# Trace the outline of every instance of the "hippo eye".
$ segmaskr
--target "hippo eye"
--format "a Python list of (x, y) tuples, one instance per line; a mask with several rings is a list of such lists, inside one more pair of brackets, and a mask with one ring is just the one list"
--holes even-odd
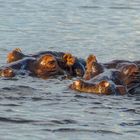
[(10, 68), (9, 72), (12, 73), (13, 72)]
[(53, 61), (49, 61), (48, 64), (50, 64), (50, 65), (55, 63), (55, 60), (51, 60)]

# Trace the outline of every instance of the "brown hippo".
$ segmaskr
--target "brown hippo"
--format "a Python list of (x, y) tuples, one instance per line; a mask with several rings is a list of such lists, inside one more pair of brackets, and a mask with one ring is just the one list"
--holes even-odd
[(58, 64), (61, 69), (62, 69), (70, 76), (78, 76), (82, 77), (84, 75), (85, 69), (85, 65), (86, 65), (84, 60), (76, 57), (69, 53), (60, 52), (52, 51), (45, 51), (39, 52), (35, 54), (31, 54), (27, 55), (23, 54), (21, 50), (18, 48), (17, 48), (11, 52), (7, 55), (7, 62), (10, 63), (18, 60), (21, 59), (29, 57), (40, 58), (41, 56), (49, 54), (54, 56), (57, 61)]
[(15, 73), (13, 69), (9, 67), (5, 67), (5, 68), (0, 70), (0, 77), (3, 77), (10, 78), (15, 76)]
[[(27, 57), (29, 58), (24, 58), (20, 60), (18, 60), (14, 62), (12, 62), (0, 67), (0, 73), (2, 73), (0, 76), (3, 77), (13, 77), (19, 74), (23, 74), (22, 75), (27, 73), (32, 71), (30, 71), (30, 66), (36, 62), (36, 59), (31, 57)], [(6, 69), (7, 73), (4, 72)], [(10, 74), (10, 73), (14, 73), (15, 74)]]
[(49, 54), (45, 54), (47, 55), (44, 55), (38, 58), (30, 57), (24, 58), (20, 60), (10, 63), (0, 68), (1, 73), (4, 73), (0, 76), (7, 77), (9, 77), (3, 72), (7, 69), (9, 69), (15, 72), (15, 74), (13, 75), (11, 75), (11, 77), (16, 75), (18, 72), (18, 74), (20, 73), (21, 75), (22, 71), (27, 72), (29, 72), (30, 75), (39, 77), (44, 78), (48, 78), (50, 76), (58, 75), (64, 73), (64, 72), (59, 66), (56, 59), (53, 55)]
[(127, 63), (125, 64), (136, 64), (140, 70), (140, 61), (139, 60), (135, 61), (121, 60), (112, 60), (112, 61), (105, 63), (103, 63), (104, 67), (106, 67), (108, 69), (117, 68), (119, 65)]
[(62, 58), (64, 54), (63, 52), (48, 51), (44, 51), (33, 54), (30, 54), (26, 55), (22, 52), (20, 48), (15, 48), (14, 50), (9, 53), (8, 52), (7, 59), (8, 64), (9, 63), (22, 59), (26, 57), (31, 57), (38, 58), (44, 55), (49, 54), (50, 54), (58, 58)]
[(83, 76), (85, 80), (88, 80), (92, 78), (93, 77), (94, 77), (99, 74), (103, 72), (104, 70), (104, 69), (103, 65), (97, 62), (96, 56), (92, 55), (89, 55), (89, 56), (86, 61), (86, 70), (84, 76)]
[[(72, 88), (74, 90), (87, 93), (91, 93), (96, 94), (103, 95), (118, 94), (123, 95), (127, 93), (128, 92), (126, 87), (123, 83), (118, 77), (120, 77), (120, 72), (116, 71), (108, 71), (110, 70), (107, 71), (102, 73), (89, 80), (83, 81), (85, 80), (78, 80), (73, 82), (70, 86), (70, 88)], [(114, 75), (117, 77), (116, 79), (114, 76)]]
[(92, 79), (90, 78), (94, 77), (99, 74), (103, 72), (108, 69), (115, 69), (120, 71), (126, 76), (132, 75), (140, 72), (139, 64), (140, 62), (138, 61), (134, 61), (130, 62), (132, 61), (122, 60), (114, 60), (110, 62), (106, 63), (99, 63), (94, 55), (89, 55), (89, 56), (86, 61), (86, 70), (84, 75), (84, 79), (87, 80)]
[(38, 59), (37, 60), (37, 61), (30, 66), (30, 70), (36, 75), (39, 77), (46, 78), (50, 77), (48, 76), (61, 75), (65, 73), (65, 72), (60, 68), (56, 59), (53, 55), (49, 54), (47, 54), (42, 56)]
[(137, 86), (140, 85), (140, 79), (139, 77), (140, 73), (138, 68), (136, 64), (128, 61), (117, 61), (117, 64), (113, 63), (117, 66), (112, 65), (114, 66), (113, 67), (107, 68), (102, 64), (98, 63), (96, 58), (94, 55), (90, 55), (87, 59), (86, 64), (86, 71), (84, 75), (84, 79), (88, 81), (79, 80), (74, 82), (70, 87), (73, 89), (83, 92), (88, 92), (98, 94), (112, 94), (117, 93), (122, 94), (126, 93)]
[(70, 75), (71, 76), (76, 76), (83, 77), (84, 73), (85, 73), (85, 69), (86, 63), (84, 59), (78, 58), (69, 53), (65, 53), (63, 56), (64, 65), (63, 69), (65, 69)]
[(110, 95), (111, 94), (118, 94), (122, 95), (127, 93), (133, 89), (139, 86), (140, 86), (140, 82), (138, 78), (136, 77), (134, 78), (130, 76), (123, 76), (121, 72), (116, 70), (110, 70), (112, 69), (108, 70), (107, 70), (102, 73), (99, 74), (89, 80), (78, 80), (74, 82), (70, 85), (70, 89), (71, 88), (78, 91), (83, 92), (91, 93), (96, 94)]
[(24, 58), (25, 56), (22, 52), (20, 48), (15, 48), (14, 50), (9, 53), (8, 52), (7, 59), (7, 63), (11, 63), (12, 62), (17, 61)]

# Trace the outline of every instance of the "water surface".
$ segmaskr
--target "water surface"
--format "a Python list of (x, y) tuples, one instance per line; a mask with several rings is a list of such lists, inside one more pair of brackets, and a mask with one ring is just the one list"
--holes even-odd
[[(0, 0), (0, 63), (1, 65), (5, 64), (7, 53), (17, 47), (21, 48), (26, 54), (45, 50), (50, 50), (70, 52), (79, 57), (85, 58), (92, 53), (96, 55), (98, 60), (102, 62), (106, 62), (115, 59), (140, 60), (140, 1), (136, 0), (120, 0), (116, 1), (108, 0), (77, 0), (73, 1), (69, 0), (65, 1), (66, 0), (46, 0), (48, 1), (40, 0), (11, 0)], [(135, 139), (139, 139), (140, 129), (140, 95), (112, 96), (100, 96), (88, 94), (82, 94), (69, 90), (68, 85), (73, 81), (71, 80), (51, 79), (45, 80), (29, 77), (17, 77), (11, 80), (1, 79), (0, 84), (0, 139), (5, 140), (44, 140), (48, 139), (53, 140), (59, 139), (66, 140), (91, 140), (95, 139), (100, 140), (106, 140), (110, 139), (114, 140), (125, 139), (130, 140)]]

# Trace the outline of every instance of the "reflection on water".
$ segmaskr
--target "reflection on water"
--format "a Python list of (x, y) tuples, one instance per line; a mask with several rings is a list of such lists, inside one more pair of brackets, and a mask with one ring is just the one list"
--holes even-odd
[[(109, 1), (101, 0), (74, 0), (76, 1), (64, 0), (59, 1), (53, 0), (49, 0), (45, 1), (41, 0), (32, 0), (28, 1), (14, 0), (0, 0), (0, 47), (1, 65), (5, 63), (6, 55), (12, 48), (20, 47), (25, 53), (29, 53), (46, 50), (50, 50), (71, 52), (80, 57), (86, 58), (90, 53), (94, 53), (99, 61), (108, 61), (114, 59), (120, 59), (139, 60), (140, 58), (139, 51), (140, 53), (140, 2), (137, 0), (120, 0), (116, 1), (108, 0)], [(100, 96), (88, 94), (82, 94), (69, 90), (68, 85), (73, 81), (55, 79), (45, 80), (29, 77), (25, 78), (19, 77), (11, 80), (0, 79), (0, 131), (1, 139), (5, 140), (18, 139), (42, 140), (49, 139), (69, 139), (74, 140), (97, 139), (107, 139), (109, 138), (114, 140), (123, 139), (139, 139), (140, 118), (139, 120), (140, 111), (139, 106), (140, 106), (140, 94), (127, 96)]]

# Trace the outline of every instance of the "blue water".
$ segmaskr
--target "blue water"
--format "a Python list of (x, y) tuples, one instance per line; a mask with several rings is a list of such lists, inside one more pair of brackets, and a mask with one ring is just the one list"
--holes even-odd
[[(2, 65), (6, 63), (6, 57), (7, 53), (17, 47), (21, 48), (23, 52), (27, 54), (45, 50), (50, 50), (70, 52), (79, 57), (86, 58), (91, 53), (95, 54), (100, 62), (106, 62), (115, 59), (140, 60), (140, 0), (116, 0), (118, 1), (108, 0), (52, 0), (0, 0), (0, 64)], [(51, 79), (45, 80), (29, 77), (16, 77), (12, 80), (0, 79), (0, 140), (55, 140), (59, 139), (64, 140), (109, 140), (107, 139), (118, 140), (124, 139), (131, 140), (133, 139), (138, 140), (140, 135), (140, 95), (130, 96), (100, 96), (89, 94), (81, 94), (71, 90), (67, 87), (73, 81), (71, 80)]]

